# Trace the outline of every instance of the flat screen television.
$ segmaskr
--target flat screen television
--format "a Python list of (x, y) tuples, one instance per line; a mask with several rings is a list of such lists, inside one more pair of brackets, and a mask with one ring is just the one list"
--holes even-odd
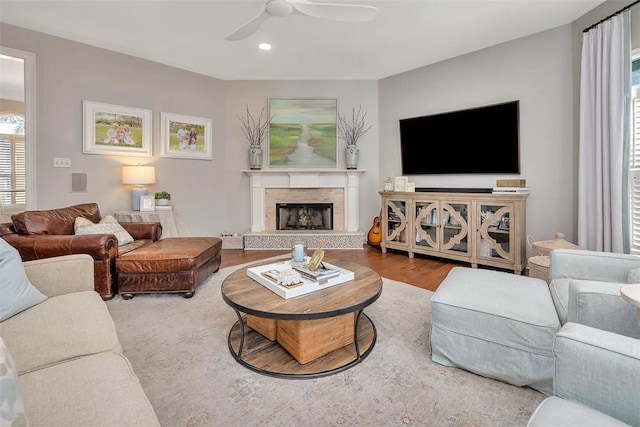
[(520, 174), (519, 147), (519, 100), (504, 103), (462, 110), (400, 120), (400, 138), (402, 171), (402, 175), (441, 174)]

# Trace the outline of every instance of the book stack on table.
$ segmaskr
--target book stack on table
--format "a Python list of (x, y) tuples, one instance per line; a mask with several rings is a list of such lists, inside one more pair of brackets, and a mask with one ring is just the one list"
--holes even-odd
[(303, 277), (312, 281), (322, 281), (339, 276), (341, 272), (338, 268), (329, 268), (323, 263), (321, 263), (320, 267), (313, 271), (309, 269), (307, 264), (297, 264), (297, 263), (293, 265), (293, 269), (301, 274)]

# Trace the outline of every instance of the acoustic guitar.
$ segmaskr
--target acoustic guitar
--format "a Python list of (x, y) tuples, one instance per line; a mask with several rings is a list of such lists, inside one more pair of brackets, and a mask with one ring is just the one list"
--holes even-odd
[(381, 220), (380, 215), (374, 218), (372, 226), (368, 233), (367, 240), (368, 244), (371, 245), (376, 246), (380, 245), (381, 241)]

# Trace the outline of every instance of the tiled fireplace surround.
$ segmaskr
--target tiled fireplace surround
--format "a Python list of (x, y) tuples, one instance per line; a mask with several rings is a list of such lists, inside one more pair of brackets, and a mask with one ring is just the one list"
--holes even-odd
[[(363, 235), (359, 228), (358, 220), (359, 178), (364, 170), (339, 170), (333, 169), (311, 170), (267, 169), (265, 170), (244, 170), (250, 177), (251, 213), (251, 231), (245, 234), (244, 243), (245, 249), (287, 249), (297, 242), (305, 242), (308, 248), (318, 248), (363, 249)], [(333, 230), (276, 230), (276, 203), (333, 203)]]

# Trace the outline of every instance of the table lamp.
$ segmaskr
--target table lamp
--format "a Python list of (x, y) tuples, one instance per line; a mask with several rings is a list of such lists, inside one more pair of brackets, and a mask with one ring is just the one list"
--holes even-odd
[(134, 186), (131, 191), (131, 202), (132, 210), (136, 211), (140, 211), (140, 197), (148, 194), (148, 189), (143, 185), (148, 184), (154, 184), (156, 181), (155, 170), (155, 166), (142, 166), (138, 165), (136, 166), (123, 166), (122, 171), (122, 184), (133, 184)]

